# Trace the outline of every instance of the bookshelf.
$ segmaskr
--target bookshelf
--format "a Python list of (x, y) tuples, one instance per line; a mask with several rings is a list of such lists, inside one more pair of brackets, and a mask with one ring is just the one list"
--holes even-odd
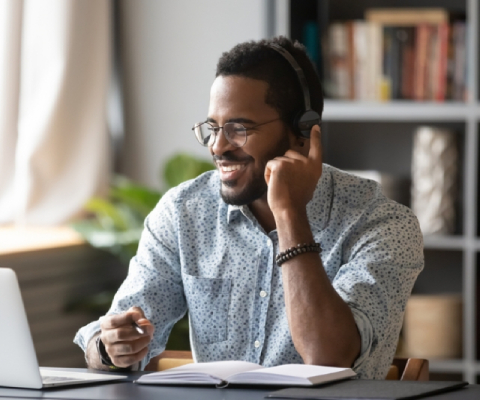
[[(272, 13), (277, 16), (276, 27), (272, 34), (285, 34), (293, 39), (302, 41), (304, 24), (308, 21), (315, 21), (320, 35), (325, 33), (330, 22), (363, 19), (365, 10), (370, 8), (403, 7), (439, 7), (447, 9), (449, 14), (465, 18), (467, 25), (468, 44), (467, 51), (467, 84), (469, 91), (465, 102), (451, 101), (440, 102), (397, 100), (386, 102), (367, 102), (344, 100), (326, 100), (322, 127), (325, 162), (342, 169), (374, 169), (406, 178), (410, 178), (412, 153), (413, 133), (414, 127), (424, 124), (449, 128), (458, 135), (460, 171), (457, 229), (453, 235), (433, 235), (424, 237), (426, 266), (415, 286), (414, 293), (424, 294), (451, 293), (461, 294), (463, 301), (463, 356), (458, 359), (446, 359), (430, 360), (431, 379), (463, 379), (473, 383), (480, 383), (480, 308), (478, 295), (480, 287), (480, 275), (476, 272), (480, 265), (480, 238), (478, 178), (480, 173), (479, 150), (480, 119), (478, 37), (480, 21), (478, 0), (361, 0), (354, 2), (343, 0), (303, 0), (271, 3)], [(323, 74), (323, 69), (319, 62), (319, 73)]]

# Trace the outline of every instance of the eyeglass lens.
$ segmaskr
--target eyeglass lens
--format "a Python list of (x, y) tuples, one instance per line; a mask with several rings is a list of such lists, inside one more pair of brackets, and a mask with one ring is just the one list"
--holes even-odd
[(205, 122), (205, 123), (196, 124), (194, 128), (195, 134), (199, 142), (204, 146), (210, 146), (214, 144), (216, 136), (219, 134), (219, 130), (223, 129), (226, 138), (232, 145), (237, 147), (241, 147), (245, 144), (246, 140), (246, 130), (244, 126), (238, 123), (226, 123), (223, 127), (215, 127), (209, 123)]

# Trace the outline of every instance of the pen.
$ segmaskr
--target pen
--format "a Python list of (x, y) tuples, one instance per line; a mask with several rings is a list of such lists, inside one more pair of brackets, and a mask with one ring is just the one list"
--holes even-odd
[(139, 334), (143, 334), (146, 332), (135, 322), (133, 322), (132, 325)]

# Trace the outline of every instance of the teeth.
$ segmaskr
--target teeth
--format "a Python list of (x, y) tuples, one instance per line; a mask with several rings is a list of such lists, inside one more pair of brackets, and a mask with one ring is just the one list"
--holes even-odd
[(222, 171), (227, 172), (229, 172), (241, 169), (242, 166), (240, 165), (232, 165), (230, 166), (223, 166), (221, 167)]

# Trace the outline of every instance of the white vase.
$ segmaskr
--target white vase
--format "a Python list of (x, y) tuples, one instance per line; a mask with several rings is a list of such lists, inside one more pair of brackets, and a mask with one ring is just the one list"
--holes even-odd
[(455, 230), (456, 219), (455, 204), (457, 199), (458, 181), (458, 153), (456, 135), (449, 130), (426, 126), (421, 126), (415, 131), (414, 138), (412, 164), (412, 210), (417, 215), (423, 234), (453, 234)]

